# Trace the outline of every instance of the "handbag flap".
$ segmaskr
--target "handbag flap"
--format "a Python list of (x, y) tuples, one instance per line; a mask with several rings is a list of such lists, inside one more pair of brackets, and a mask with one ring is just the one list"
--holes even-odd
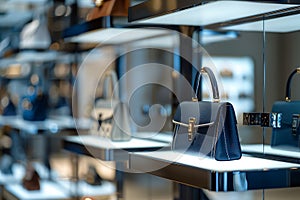
[(226, 102), (222, 103), (215, 103), (206, 101), (192, 102), (193, 101), (189, 102), (185, 101), (187, 102), (182, 102), (178, 107), (174, 116), (174, 121), (179, 122), (186, 124), (189, 124), (189, 119), (191, 118), (196, 118), (195, 125), (207, 124), (208, 123), (215, 122), (217, 117), (219, 116), (220, 112), (222, 106), (226, 106)]
[(274, 103), (272, 107), (272, 112), (277, 113), (282, 113), (282, 126), (284, 127), (288, 126), (291, 127), (292, 121), (292, 115), (295, 114), (300, 114), (300, 101), (293, 101), (289, 102), (283, 101), (278, 101)]

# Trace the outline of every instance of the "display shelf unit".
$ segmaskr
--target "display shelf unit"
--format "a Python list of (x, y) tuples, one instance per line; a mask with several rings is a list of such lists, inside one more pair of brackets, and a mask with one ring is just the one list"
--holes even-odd
[(59, 185), (51, 181), (40, 181), (41, 189), (36, 191), (29, 191), (25, 189), (24, 189), (22, 185), (18, 183), (14, 183), (5, 185), (3, 191), (3, 198), (9, 200), (37, 200), (35, 199), (41, 200), (45, 199), (50, 200), (66, 200), (71, 199), (71, 196), (66, 193)]
[[(68, 43), (91, 44), (97, 44), (93, 47), (102, 46), (113, 45), (128, 44), (132, 43), (141, 45), (140, 43), (149, 45), (157, 48), (160, 47), (174, 48), (177, 42), (174, 42), (174, 38), (178, 32), (181, 32), (179, 25), (169, 25), (145, 23), (128, 23), (123, 20), (114, 22), (114, 17), (109, 16), (105, 16), (89, 21), (84, 22), (65, 29), (63, 36), (64, 40)], [(201, 30), (202, 41), (204, 45), (205, 44), (221, 41), (234, 39), (238, 37), (237, 33), (233, 31), (222, 30), (218, 31), (208, 30), (202, 30), (197, 26), (199, 30)]]
[(246, 144), (248, 145), (243, 145), (241, 146), (243, 153), (255, 156), (256, 157), (266, 158), (269, 159), (282, 161), (294, 163), (300, 163), (300, 149), (296, 147), (283, 146), (271, 147), (270, 145), (254, 144)]
[[(140, 40), (162, 36), (172, 35), (172, 30), (176, 30), (179, 28), (176, 26), (163, 26), (140, 24), (136, 25), (126, 23), (127, 19), (117, 20), (120, 19), (115, 17), (109, 16), (105, 16), (81, 23), (65, 29), (62, 37), (64, 38), (65, 42), (78, 43), (100, 43), (101, 46), (108, 45), (117, 45)], [(131, 31), (134, 31), (135, 34), (127, 34)]]
[[(147, 153), (131, 153), (129, 161), (130, 168), (161, 177), (195, 188), (206, 189), (213, 191), (244, 191), (248, 190), (277, 188), (298, 187), (300, 183), (297, 179), (299, 172), (298, 158), (293, 156), (288, 156), (287, 152), (272, 149), (265, 145), (264, 151), (258, 152), (255, 146), (249, 146), (245, 145), (242, 152), (251, 154), (256, 157), (245, 155), (239, 160), (226, 162), (222, 162), (207, 158), (199, 158), (199, 155), (193, 156), (170, 151), (163, 151)], [(144, 23), (193, 26), (199, 26), (205, 29), (221, 30), (250, 31), (285, 33), (300, 30), (299, 23), (300, 5), (300, 1), (237, 1), (217, 0), (213, 1), (207, 0), (190, 0), (186, 1), (174, 0), (167, 1), (155, 0), (148, 0), (129, 8), (129, 21), (135, 23)], [(191, 191), (182, 189), (181, 192), (189, 194)], [(190, 66), (182, 66), (186, 68)], [(243, 187), (239, 187), (242, 183)]]
[[(78, 157), (81, 155), (89, 156), (104, 161), (112, 161), (116, 162), (116, 181), (117, 189), (118, 196), (122, 197), (123, 193), (123, 170), (128, 172), (128, 168), (129, 152), (137, 152), (154, 151), (162, 149), (169, 149), (169, 142), (163, 142), (169, 139), (162, 136), (162, 141), (156, 140), (151, 140), (135, 138), (132, 138), (128, 141), (115, 142), (111, 141), (111, 139), (93, 135), (81, 135), (79, 136), (68, 136), (64, 138), (63, 144), (63, 148), (68, 151), (72, 152), (75, 156), (75, 165), (74, 165), (77, 176), (78, 174)], [(77, 179), (79, 177), (74, 177)]]
[[(129, 21), (136, 23), (144, 23), (163, 24), (178, 25), (201, 26), (210, 29), (220, 29), (220, 27), (230, 27), (223, 29), (233, 30), (262, 31), (262, 27), (260, 23), (255, 26), (251, 23), (263, 20), (270, 22), (267, 31), (278, 32), (286, 32), (300, 30), (297, 24), (299, 17), (300, 7), (300, 1), (297, 0), (291, 1), (286, 0), (282, 1), (279, 0), (275, 1), (252, 1), (208, 0), (190, 0), (188, 1), (172, 0), (165, 2), (158, 0), (149, 0), (129, 8)], [(275, 18), (284, 20), (285, 21), (277, 20), (273, 21)], [(280, 28), (279, 24), (284, 26), (285, 28)], [(286, 24), (279, 22), (286, 22), (290, 22)], [(294, 25), (290, 25), (292, 21)], [(295, 16), (292, 18), (288, 16)]]
[(130, 153), (130, 167), (141, 172), (148, 173), (197, 188), (204, 188), (213, 191), (221, 192), (222, 191), (240, 191), (275, 188), (294, 187), (300, 186), (299, 178), (300, 172), (300, 164), (289, 163), (254, 157), (246, 156), (244, 154), (240, 160), (230, 161), (219, 161), (209, 158), (192, 155), (184, 154), (172, 151), (158, 151), (160, 152), (142, 153)]
[(77, 121), (76, 125), (74, 119), (70, 116), (50, 116), (46, 120), (42, 121), (29, 121), (25, 120), (20, 116), (0, 116), (0, 126), (8, 126), (13, 129), (24, 132), (28, 134), (32, 134), (33, 135), (43, 133), (49, 133), (53, 134), (66, 131), (70, 131), (76, 132), (78, 128), (79, 129), (85, 131), (83, 130), (88, 130), (89, 128), (90, 123), (89, 122), (85, 120), (80, 123)]
[(107, 181), (103, 181), (101, 185), (96, 185), (94, 186), (89, 184), (82, 180), (81, 180), (77, 182), (63, 181), (58, 181), (57, 184), (61, 187), (69, 191), (71, 197), (83, 197), (85, 196), (90, 197), (112, 197), (116, 195), (116, 188), (114, 183)]
[(134, 138), (128, 141), (115, 142), (110, 140), (109, 138), (104, 138), (99, 136), (91, 135), (83, 135), (81, 136), (68, 136), (64, 138), (64, 143), (63, 145), (64, 149), (74, 153), (84, 155), (91, 156), (104, 161), (128, 161), (130, 152), (153, 151), (158, 150), (164, 148), (169, 148), (169, 143), (167, 142), (151, 140)]

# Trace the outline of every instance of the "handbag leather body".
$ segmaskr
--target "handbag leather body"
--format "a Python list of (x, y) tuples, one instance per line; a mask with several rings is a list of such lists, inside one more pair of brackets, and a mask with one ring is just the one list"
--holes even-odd
[[(126, 103), (122, 102), (119, 98), (119, 91), (117, 85), (117, 76), (114, 70), (109, 70), (104, 76), (102, 84), (103, 88), (102, 92), (104, 98), (100, 99), (95, 102), (95, 106), (92, 112), (92, 118), (96, 119), (97, 122), (92, 129), (92, 134), (94, 134), (109, 138), (114, 141), (127, 141), (131, 139), (131, 131), (130, 116), (129, 109)], [(115, 89), (114, 95), (108, 91)]]
[(17, 110), (16, 107), (12, 101), (8, 96), (4, 96), (1, 100), (5, 99), (5, 104), (4, 104), (1, 102), (0, 111), (1, 109), (1, 115), (6, 116), (15, 116), (17, 114)]
[(286, 89), (286, 100), (284, 101), (278, 101), (273, 104), (272, 108), (272, 112), (277, 113), (281, 113), (281, 127), (277, 128), (273, 128), (272, 131), (271, 146), (274, 147), (299, 147), (300, 124), (300, 101), (291, 101), (291, 81), (295, 74), (300, 74), (300, 68), (296, 68), (290, 75), (287, 82)]
[(202, 68), (201, 73), (207, 73), (213, 89), (214, 102), (193, 100), (180, 103), (174, 116), (173, 123), (175, 124), (172, 145), (172, 150), (195, 155), (204, 155), (220, 161), (238, 160), (242, 156), (237, 127), (237, 123), (234, 108), (230, 102), (219, 102), (219, 94), (216, 80), (212, 71), (208, 67)]
[(36, 170), (35, 171), (34, 167), (29, 164), (26, 168), (26, 173), (23, 178), (22, 180), (22, 184), (24, 188), (30, 191), (39, 190), (40, 190), (40, 177)]
[(39, 90), (36, 86), (31, 86), (33, 91), (29, 94), (23, 97), (21, 103), (22, 103), (21, 107), (22, 111), (22, 116), (24, 120), (33, 121), (42, 121), (46, 119), (47, 117), (48, 99), (48, 95), (40, 91)]

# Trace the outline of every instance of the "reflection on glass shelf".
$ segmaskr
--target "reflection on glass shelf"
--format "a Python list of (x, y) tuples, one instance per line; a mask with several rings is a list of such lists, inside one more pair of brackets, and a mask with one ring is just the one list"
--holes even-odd
[[(221, 99), (223, 101), (228, 101), (232, 103), (235, 109), (237, 118), (239, 122), (242, 122), (242, 114), (245, 112), (250, 112), (254, 110), (254, 64), (252, 59), (248, 57), (213, 57), (213, 55), (210, 59), (205, 57), (203, 61), (203, 66), (210, 66), (218, 72), (217, 76), (219, 77), (219, 87)], [(209, 100), (212, 98), (211, 95), (210, 86), (208, 82), (204, 80), (204, 84), (202, 86), (203, 96), (203, 100)]]
[(300, 18), (300, 14), (296, 14), (298, 15), (294, 15), (277, 18), (273, 19), (265, 20), (264, 25), (262, 21), (253, 22), (249, 23), (244, 23), (244, 24), (229, 26), (222, 29), (226, 30), (230, 30), (247, 31), (261, 31), (265, 30), (267, 32), (273, 32), (280, 33), (291, 32), (300, 30), (300, 22), (299, 24)]

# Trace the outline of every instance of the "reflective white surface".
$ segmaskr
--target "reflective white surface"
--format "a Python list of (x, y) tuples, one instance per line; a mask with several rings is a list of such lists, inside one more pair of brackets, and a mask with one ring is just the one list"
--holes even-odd
[(246, 153), (258, 153), (277, 156), (282, 156), (288, 158), (299, 158), (300, 160), (300, 148), (292, 147), (287, 147), (273, 148), (269, 145), (255, 144), (251, 144), (247, 145), (241, 145), (242, 151)]
[(8, 125), (16, 129), (22, 130), (25, 131), (30, 134), (36, 134), (40, 131), (48, 131), (48, 133), (57, 133), (65, 129), (77, 129), (75, 128), (83, 129), (87, 129), (90, 127), (90, 123), (86, 121), (78, 119), (77, 123), (77, 127), (74, 120), (71, 116), (62, 116), (52, 117), (47, 119), (43, 121), (29, 121), (25, 120), (20, 116), (0, 116), (0, 125)]
[(45, 199), (57, 199), (61, 200), (62, 199), (67, 199), (71, 197), (69, 196), (68, 196), (67, 192), (60, 187), (56, 183), (48, 181), (42, 181), (41, 184), (41, 189), (36, 191), (29, 191), (25, 189), (22, 185), (17, 183), (9, 184), (5, 186), (5, 190), (20, 199), (40, 200)]
[(262, 170), (281, 169), (285, 168), (289, 169), (294, 168), (300, 168), (300, 165), (291, 163), (277, 161), (259, 158), (244, 156), (239, 160), (227, 161), (218, 161), (214, 159), (205, 157), (196, 156), (185, 154), (178, 153), (173, 151), (158, 151), (160, 152), (142, 153), (133, 153), (136, 155), (140, 155), (150, 159), (159, 160), (166, 163), (171, 163), (175, 162), (175, 163), (184, 165), (190, 167), (195, 167), (201, 169), (212, 171), (221, 172), (244, 171)]
[[(106, 29), (100, 29), (69, 38), (65, 39), (68, 41), (80, 43), (99, 43), (99, 45), (111, 44), (114, 45), (131, 42), (129, 44), (133, 47), (149, 47), (174, 48), (179, 45), (179, 33), (165, 29), (159, 29), (141, 28), (137, 29), (123, 28), (110, 28)], [(217, 32), (206, 30), (201, 31), (201, 44), (205, 45), (211, 43), (229, 40), (235, 39), (239, 36), (234, 32)]]
[(58, 184), (67, 191), (74, 196), (74, 195), (77, 196), (108, 196), (113, 195), (116, 193), (116, 189), (115, 185), (111, 182), (105, 181), (103, 181), (101, 185), (92, 186), (84, 181), (73, 182), (67, 181), (58, 181)]
[(193, 25), (197, 26), (202, 25), (207, 25), (227, 21), (256, 15), (287, 8), (296, 6), (297, 5), (278, 4), (264, 3), (260, 3), (248, 1), (215, 1), (217, 2), (208, 3), (200, 6), (196, 6), (191, 8), (166, 14), (162, 16), (152, 18), (138, 21), (138, 22), (149, 23), (162, 24)]
[(153, 37), (162, 36), (168, 34), (170, 34), (170, 31), (165, 29), (154, 29), (148, 28), (150, 29), (141, 28), (137, 29), (123, 28), (109, 28), (105, 29), (100, 29), (98, 30), (85, 33), (78, 36), (73, 37), (65, 39), (66, 41), (82, 43), (99, 43), (100, 45), (107, 44), (117, 44), (144, 39)]
[(168, 146), (168, 144), (163, 142), (152, 141), (150, 140), (133, 138), (129, 141), (116, 142), (112, 141), (108, 138), (101, 137), (99, 136), (90, 135), (87, 135), (83, 136), (71, 136), (66, 138), (66, 140), (72, 142), (82, 144), (88, 146), (90, 146), (101, 149), (119, 149), (148, 148), (157, 148), (164, 147)]

